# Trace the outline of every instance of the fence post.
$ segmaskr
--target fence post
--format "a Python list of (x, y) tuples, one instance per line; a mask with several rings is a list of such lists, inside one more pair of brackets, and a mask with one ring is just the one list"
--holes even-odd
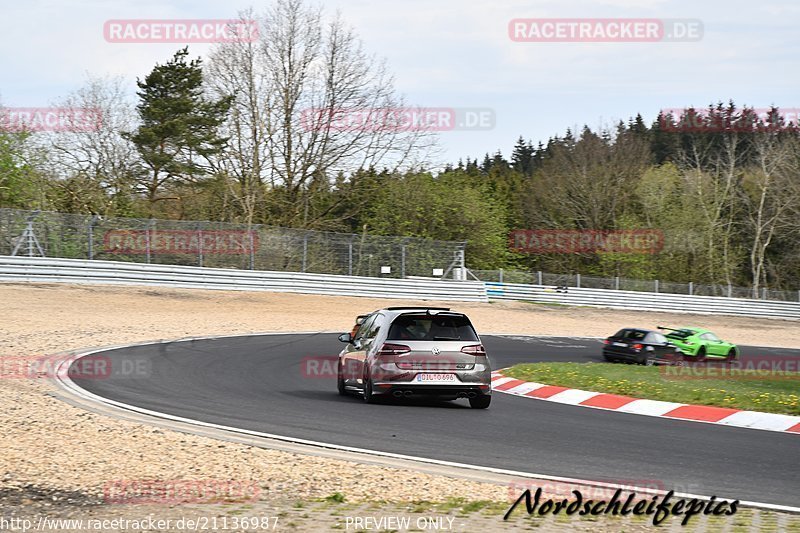
[(659, 281), (657, 278), (654, 282), (654, 285), (655, 293), (659, 293)]
[(579, 288), (581, 287), (581, 277), (580, 273), (576, 273), (576, 287)]
[(693, 295), (693, 282), (691, 281), (690, 280), (688, 288), (689, 292), (688, 293), (689, 295)]
[(151, 238), (150, 229), (153, 223), (153, 219), (149, 219), (147, 223), (146, 230), (146, 263), (150, 264), (151, 260)]
[(201, 228), (198, 224), (197, 234), (198, 238), (198, 262), (200, 267), (204, 266), (203, 265), (203, 233)]
[(100, 218), (102, 218), (97, 215), (93, 215), (88, 223), (88, 256), (89, 260), (93, 260), (94, 256), (93, 245), (93, 227)]
[(406, 245), (404, 244), (402, 245), (401, 246), (401, 269), (400, 276), (403, 280), (406, 276), (405, 272), (406, 266)]
[(768, 288), (764, 287), (762, 289), (762, 299), (765, 300), (767, 299), (767, 289)]
[(729, 298), (732, 297), (732, 286), (730, 282), (728, 284), (728, 296)]
[(499, 283), (503, 283), (504, 276), (503, 275), (503, 268), (499, 269), (499, 279), (498, 277)]
[(615, 290), (619, 290), (619, 276), (615, 276), (614, 281), (615, 279)]
[(353, 240), (356, 235), (351, 235), (348, 245), (348, 275), (352, 277), (353, 268), (352, 270), (353, 264)]
[(307, 231), (304, 235), (303, 244), (302, 267), (302, 272), (306, 273), (307, 263), (307, 249), (308, 239), (308, 235)]
[(538, 271), (537, 273), (538, 277), (538, 285), (542, 285), (543, 283), (542, 271)]
[(252, 228), (248, 232), (249, 237), (249, 241), (250, 247), (249, 248), (250, 270), (255, 270), (254, 266), (255, 258), (254, 241), (255, 241)]

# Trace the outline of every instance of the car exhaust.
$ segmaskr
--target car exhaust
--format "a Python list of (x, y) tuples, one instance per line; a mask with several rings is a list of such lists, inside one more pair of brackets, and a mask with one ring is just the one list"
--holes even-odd
[(477, 397), (477, 393), (473, 392), (469, 392), (468, 394), (468, 398), (473, 398)]
[(403, 396), (403, 392), (399, 390), (396, 390), (392, 393), (394, 397), (399, 398)]
[(457, 394), (457, 398), (467, 398), (468, 396), (469, 395), (465, 392), (460, 392)]
[(406, 390), (404, 393), (405, 397), (409, 397), (414, 393), (410, 390)]

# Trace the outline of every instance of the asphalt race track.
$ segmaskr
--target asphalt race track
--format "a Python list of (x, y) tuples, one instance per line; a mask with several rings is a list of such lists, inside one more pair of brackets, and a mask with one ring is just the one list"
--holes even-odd
[[(303, 357), (333, 356), (342, 348), (335, 334), (287, 335), (235, 337), (138, 346), (103, 352), (115, 367), (127, 360), (147, 363), (147, 375), (75, 380), (78, 385), (103, 397), (144, 408), (191, 419), (303, 439), (526, 472), (635, 485), (660, 486), (682, 492), (792, 506), (800, 506), (800, 436), (614, 412), (610, 412), (495, 393), (489, 410), (471, 410), (465, 400), (446, 402), (404, 400), (375, 405), (365, 405), (359, 397), (338, 397), (335, 376), (307, 377), (301, 369)], [(495, 370), (520, 362), (553, 361), (601, 362), (599, 341), (583, 339), (482, 336)], [(742, 355), (800, 356), (800, 350), (744, 347)]]

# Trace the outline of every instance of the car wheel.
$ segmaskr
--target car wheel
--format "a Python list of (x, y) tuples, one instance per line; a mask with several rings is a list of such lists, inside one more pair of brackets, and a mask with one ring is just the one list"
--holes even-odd
[(737, 353), (735, 349), (731, 348), (728, 353), (726, 359), (727, 363), (732, 363), (736, 361), (737, 359)]
[(365, 372), (363, 388), (363, 396), (364, 402), (368, 404), (372, 404), (376, 402), (377, 398), (373, 391), (372, 385), (372, 381), (369, 375), (369, 372)]
[(469, 398), (469, 403), (471, 408), (476, 409), (485, 409), (489, 407), (491, 402), (491, 395), (479, 395), (473, 398)]
[(343, 377), (342, 372), (341, 363), (338, 367), (337, 376), (337, 386), (339, 395), (344, 396), (347, 394)]
[(653, 366), (655, 361), (653, 352), (644, 352), (636, 359), (636, 363), (647, 366)]
[(698, 361), (704, 361), (706, 358), (706, 351), (704, 346), (701, 346), (697, 352), (695, 360)]
[(612, 357), (605, 354), (603, 354), (603, 358), (608, 362), (613, 363), (617, 362), (617, 359)]

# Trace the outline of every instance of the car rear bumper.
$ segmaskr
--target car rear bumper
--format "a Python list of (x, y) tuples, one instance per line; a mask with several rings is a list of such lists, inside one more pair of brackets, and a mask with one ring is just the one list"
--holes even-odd
[(627, 360), (637, 362), (644, 359), (644, 355), (642, 352), (638, 353), (624, 352), (620, 352), (604, 349), (603, 351), (603, 355), (611, 358)]
[[(462, 392), (466, 393), (491, 394), (491, 372), (487, 366), (482, 369), (467, 371), (462, 370), (456, 371), (439, 370), (435, 372), (401, 371), (394, 373), (384, 373), (380, 376), (373, 376), (373, 392), (377, 394), (393, 394), (397, 391), (408, 392), (415, 395), (436, 395), (457, 396)], [(438, 381), (422, 382), (416, 380), (417, 374), (451, 374), (455, 376), (455, 381), (449, 382)]]
[(469, 384), (464, 383), (451, 385), (437, 384), (427, 384), (411, 383), (403, 384), (394, 383), (390, 384), (373, 384), (373, 394), (398, 397), (425, 396), (429, 396), (453, 398), (457, 398), (461, 397), (466, 398), (491, 395), (491, 385)]

